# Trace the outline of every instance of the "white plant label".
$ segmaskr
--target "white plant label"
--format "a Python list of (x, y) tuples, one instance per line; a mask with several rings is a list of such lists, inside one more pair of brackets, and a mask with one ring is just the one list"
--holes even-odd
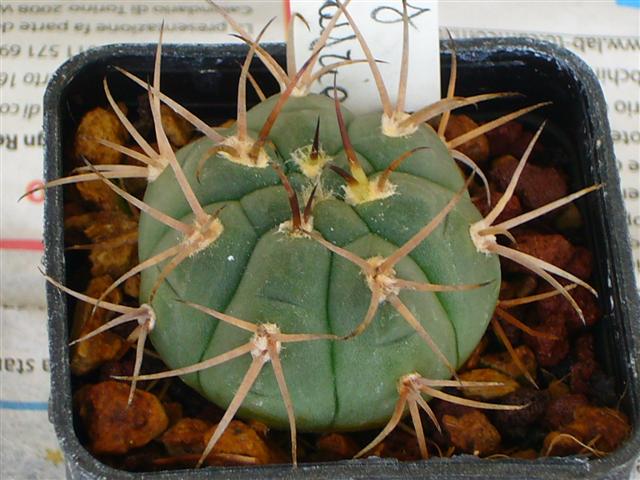
[[(407, 5), (407, 16), (409, 20), (409, 45), (407, 94), (405, 110), (410, 111), (416, 110), (440, 98), (440, 78), (438, 16), (438, 0), (408, 0)], [(394, 104), (397, 96), (402, 62), (403, 28), (403, 8), (401, 0), (354, 0), (349, 3), (347, 10), (356, 23), (378, 64), (386, 87)], [(300, 67), (308, 58), (316, 42), (339, 8), (335, 0), (290, 0), (294, 28), (294, 42), (296, 46), (296, 64)], [(382, 109), (380, 99), (369, 65), (364, 62), (337, 68), (336, 80), (338, 96), (348, 108), (357, 113), (364, 113)], [(347, 60), (361, 60), (366, 58), (350, 24), (342, 14), (330, 36), (326, 46), (320, 53), (316, 69)], [(334, 96), (334, 72), (322, 76), (313, 88), (314, 92)], [(301, 14), (309, 23), (310, 30), (298, 19), (294, 17), (295, 12)]]

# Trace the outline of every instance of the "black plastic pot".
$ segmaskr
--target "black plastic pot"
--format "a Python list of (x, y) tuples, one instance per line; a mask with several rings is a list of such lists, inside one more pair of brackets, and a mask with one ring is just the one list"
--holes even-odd
[[(625, 392), (622, 405), (633, 426), (633, 434), (620, 449), (603, 458), (544, 458), (533, 461), (515, 460), (482, 460), (469, 456), (415, 462), (375, 459), (317, 464), (304, 464), (295, 469), (287, 465), (252, 468), (211, 468), (139, 474), (116, 470), (99, 462), (81, 444), (74, 428), (68, 342), (69, 314), (66, 296), (50, 284), (47, 289), (51, 364), (51, 396), (50, 415), (66, 458), (68, 478), (115, 479), (145, 478), (164, 479), (202, 478), (250, 479), (257, 478), (462, 478), (543, 479), (628, 478), (640, 447), (640, 385), (638, 381), (640, 307), (633, 276), (630, 246), (604, 100), (595, 76), (582, 61), (569, 52), (548, 44), (519, 39), (459, 41), (456, 46), (459, 60), (458, 95), (490, 91), (517, 91), (526, 95), (526, 103), (550, 99), (554, 104), (543, 112), (554, 128), (549, 129), (568, 153), (564, 167), (570, 173), (572, 190), (595, 183), (605, 183), (604, 190), (586, 197), (580, 205), (586, 217), (587, 242), (594, 253), (602, 309), (605, 314), (598, 327), (599, 355), (607, 372), (616, 378), (618, 394)], [(102, 78), (109, 74), (111, 89), (117, 99), (133, 104), (141, 91), (117, 73), (108, 73), (114, 65), (123, 67), (146, 78), (152, 70), (154, 45), (117, 45), (92, 50), (73, 58), (59, 69), (51, 80), (44, 99), (46, 144), (45, 157), (45, 179), (50, 180), (61, 177), (65, 150), (74, 132), (75, 123), (85, 111), (103, 103)], [(210, 123), (234, 117), (238, 62), (245, 57), (246, 49), (240, 46), (165, 46), (163, 58), (163, 90)], [(48, 191), (45, 207), (45, 254), (47, 273), (65, 282), (68, 265), (64, 247), (62, 189)], [(253, 74), (263, 86), (275, 85), (264, 69), (257, 65)], [(448, 76), (449, 56), (443, 52), (443, 86)], [(270, 52), (283, 59), (283, 46), (273, 45)]]

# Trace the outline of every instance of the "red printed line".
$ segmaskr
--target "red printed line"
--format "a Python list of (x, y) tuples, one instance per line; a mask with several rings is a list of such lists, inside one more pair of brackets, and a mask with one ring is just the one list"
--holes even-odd
[(9, 250), (17, 250), (38, 251), (42, 251), (44, 247), (42, 240), (28, 239), (0, 239), (0, 250), (6, 249)]

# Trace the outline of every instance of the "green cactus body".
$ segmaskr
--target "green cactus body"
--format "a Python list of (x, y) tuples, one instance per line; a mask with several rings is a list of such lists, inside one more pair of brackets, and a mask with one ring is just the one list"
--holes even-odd
[[(154, 345), (170, 368), (189, 366), (247, 343), (252, 334), (215, 319), (181, 302), (194, 302), (257, 324), (276, 324), (283, 333), (332, 333), (346, 336), (365, 317), (372, 293), (358, 267), (308, 237), (290, 234), (278, 227), (291, 218), (291, 208), (279, 177), (273, 168), (239, 165), (220, 153), (207, 159), (197, 177), (198, 166), (213, 143), (202, 138), (179, 151), (176, 155), (201, 205), (210, 213), (218, 210), (224, 230), (214, 243), (183, 261), (161, 285), (152, 302), (158, 321), (151, 335)], [(412, 371), (433, 379), (449, 378), (452, 374), (435, 353), (390, 304), (382, 302), (370, 327), (353, 339), (287, 343), (280, 354), (299, 429), (310, 431), (358, 430), (386, 424), (398, 398), (397, 381)], [(462, 176), (447, 149), (433, 130), (423, 125), (407, 137), (389, 138), (380, 132), (380, 114), (357, 116), (343, 109), (348, 134), (369, 179), (384, 170), (398, 155), (417, 147), (426, 147), (408, 158), (388, 177), (396, 192), (385, 198), (353, 204), (344, 201), (344, 180), (330, 169), (318, 169), (323, 192), (312, 208), (313, 228), (327, 240), (366, 259), (388, 256), (429, 222), (465, 184)], [(450, 285), (484, 284), (469, 291), (439, 293), (403, 290), (398, 295), (432, 337), (452, 365), (459, 368), (480, 340), (494, 311), (500, 284), (498, 257), (479, 253), (469, 237), (469, 226), (482, 218), (466, 193), (440, 226), (394, 268), (399, 279)], [(288, 99), (269, 135), (266, 149), (271, 161), (280, 164), (301, 198), (319, 179), (309, 178), (292, 158), (311, 145), (318, 117), (320, 121), (320, 144), (335, 165), (348, 168), (332, 100), (316, 95)], [(250, 354), (184, 377), (184, 381), (221, 407), (227, 407), (251, 363)], [(242, 404), (240, 415), (257, 419), (276, 427), (288, 427), (287, 414), (273, 370), (264, 368)], [(145, 203), (187, 223), (193, 216), (170, 168), (146, 189)], [(142, 261), (182, 241), (182, 235), (144, 214), (140, 220), (139, 253)], [(278, 97), (274, 95), (248, 112), (249, 134), (255, 139)], [(142, 272), (141, 302), (147, 302), (163, 265)]]

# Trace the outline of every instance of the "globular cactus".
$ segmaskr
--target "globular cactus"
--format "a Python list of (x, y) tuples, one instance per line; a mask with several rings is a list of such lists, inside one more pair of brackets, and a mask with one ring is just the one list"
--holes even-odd
[[(198, 164), (214, 145), (207, 137), (178, 152), (177, 159), (204, 212), (217, 213), (216, 237), (207, 248), (183, 260), (164, 281), (159, 282), (162, 269), (152, 268), (143, 271), (141, 302), (149, 302), (155, 285), (159, 287), (151, 303), (159, 320), (150, 338), (169, 366), (178, 368), (214, 357), (247, 342), (252, 333), (221, 322), (176, 300), (186, 300), (258, 324), (271, 324), (281, 332), (346, 336), (359, 327), (371, 305), (381, 304), (367, 329), (350, 340), (303, 341), (288, 345), (281, 358), (299, 426), (310, 431), (366, 429), (386, 422), (396, 400), (396, 380), (405, 373), (418, 372), (429, 378), (445, 378), (467, 358), (483, 334), (495, 306), (500, 283), (498, 258), (478, 253), (468, 233), (471, 224), (482, 219), (466, 194), (455, 196), (465, 186), (462, 175), (436, 133), (422, 125), (408, 138), (388, 138), (379, 130), (380, 114), (356, 117), (343, 108), (344, 124), (353, 148), (343, 147), (333, 101), (313, 94), (287, 100), (269, 135), (262, 163), (242, 164), (224, 151), (208, 158), (198, 173)], [(245, 357), (188, 377), (188, 383), (218, 404), (229, 404), (251, 360)], [(273, 374), (262, 374), (240, 410), (271, 425), (285, 426), (288, 418)], [(144, 202), (187, 224), (195, 217), (169, 169), (147, 188)], [(141, 261), (178, 247), (188, 251), (182, 235), (148, 215), (141, 217), (139, 245)], [(278, 95), (253, 108), (247, 115), (248, 136), (255, 139)], [(416, 247), (401, 249), (453, 199), (455, 203), (446, 218)], [(293, 219), (287, 195), (275, 168), (284, 172), (296, 196), (307, 198), (310, 208)], [(482, 286), (457, 292), (437, 292), (430, 284)], [(325, 242), (347, 250), (361, 258), (355, 262), (333, 252)], [(322, 161), (350, 172), (347, 182), (330, 169), (319, 165)], [(414, 151), (387, 179), (386, 172), (394, 160)], [(314, 131), (319, 122), (317, 158), (312, 158)]]
[[(302, 69), (286, 72), (229, 17), (250, 47), (240, 78), (238, 116), (233, 128), (214, 130), (160, 92), (160, 46), (152, 86), (124, 71), (129, 78), (147, 88), (156, 128), (157, 152), (140, 136), (119, 109), (104, 82), (108, 100), (143, 152), (100, 141), (144, 163), (144, 167), (87, 166), (80, 174), (49, 185), (100, 179), (142, 211), (139, 230), (140, 264), (115, 282), (99, 299), (82, 299), (123, 314), (99, 330), (137, 319), (138, 354), (133, 381), (180, 375), (185, 382), (227, 411), (201, 458), (205, 458), (235, 414), (260, 420), (271, 426), (291, 429), (294, 461), (296, 428), (308, 431), (359, 430), (385, 426), (370, 448), (394, 428), (408, 405), (423, 455), (427, 454), (418, 407), (432, 415), (422, 395), (451, 399), (440, 387), (465, 385), (451, 378), (480, 341), (495, 310), (500, 286), (499, 254), (518, 261), (548, 280), (580, 310), (562, 285), (547, 272), (591, 288), (569, 273), (497, 243), (496, 235), (509, 235), (509, 229), (587, 193), (591, 188), (499, 225), (492, 225), (508, 200), (538, 134), (525, 153), (504, 197), (485, 219), (474, 207), (466, 190), (468, 183), (454, 159), (463, 161), (482, 177), (480, 170), (454, 146), (542, 105), (531, 106), (490, 123), (448, 144), (442, 138), (450, 109), (509, 94), (490, 94), (464, 99), (453, 96), (453, 83), (446, 99), (412, 114), (405, 113), (403, 103), (407, 65), (403, 66), (398, 103), (392, 105), (376, 64), (364, 47), (383, 102), (383, 112), (356, 116), (333, 99), (307, 93), (317, 55), (341, 14), (354, 21), (342, 6)], [(283, 90), (246, 112), (245, 101), (248, 66), (257, 54), (275, 75)], [(161, 101), (192, 123), (206, 135), (174, 154), (161, 125)], [(110, 290), (141, 271), (140, 308), (120, 307), (103, 301)], [(142, 349), (147, 333), (171, 372), (139, 376)], [(136, 199), (107, 178), (144, 176), (150, 181), (143, 200)], [(438, 133), (424, 121), (442, 115)], [(517, 408), (464, 400), (468, 404), (490, 408)], [(357, 38), (366, 45), (354, 25)]]

